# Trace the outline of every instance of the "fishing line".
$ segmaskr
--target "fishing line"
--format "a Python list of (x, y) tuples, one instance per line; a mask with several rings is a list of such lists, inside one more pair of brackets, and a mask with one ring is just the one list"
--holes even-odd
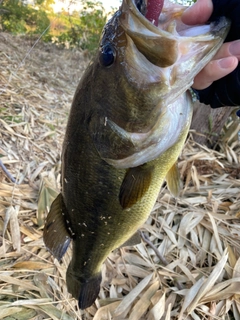
[[(42, 33), (35, 42), (31, 48), (25, 55), (21, 62), (19, 63), (15, 72), (11, 72), (9, 79), (7, 83), (3, 89), (0, 89), (0, 95), (4, 93), (10, 84), (12, 79), (13, 74), (14, 75), (17, 76), (19, 69), (22, 67), (26, 60), (28, 58), (35, 47), (40, 40), (50, 27), (50, 23), (48, 26)], [(18, 184), (17, 180), (14, 178), (0, 159), (0, 167), (5, 174), (14, 184)], [(19, 167), (20, 169), (20, 165), (19, 163)]]
[[(26, 61), (27, 58), (29, 57), (36, 46), (49, 29), (50, 29), (51, 23), (49, 23), (49, 24), (45, 29), (40, 35), (29, 50), (27, 52), (24, 57), (18, 65), (15, 71), (11, 71), (8, 81), (3, 88), (0, 89), (0, 95), (5, 93), (11, 82), (13, 76), (17, 76), (18, 73), (20, 68), (23, 66)], [(19, 184), (17, 181), (7, 169), (5, 165), (3, 163), (1, 159), (0, 160), (0, 167), (4, 173), (10, 180), (12, 182), (15, 184)], [(72, 0), (69, 2), (68, 9), (68, 13), (70, 18), (70, 12), (69, 14), (70, 8), (70, 6), (75, 2)], [(53, 22), (57, 20), (57, 18), (56, 16), (53, 20)], [(19, 163), (19, 167), (20, 169), (20, 165)]]

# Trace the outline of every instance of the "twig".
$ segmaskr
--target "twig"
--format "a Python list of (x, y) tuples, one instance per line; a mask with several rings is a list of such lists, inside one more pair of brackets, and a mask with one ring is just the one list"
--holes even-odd
[(17, 183), (15, 178), (11, 175), (5, 166), (2, 162), (0, 158), (0, 166), (3, 171), (8, 178), (14, 183), (16, 184)]
[[(141, 236), (144, 242), (146, 242), (154, 251), (157, 256), (160, 260), (163, 265), (165, 266), (169, 265), (168, 264), (167, 260), (163, 257), (159, 251), (153, 244), (150, 240), (148, 236), (144, 234), (140, 231)], [(182, 290), (183, 288), (183, 286), (179, 280), (176, 280), (175, 282), (177, 287), (178, 287), (179, 290)]]
[(162, 255), (159, 251), (153, 244), (150, 240), (148, 236), (144, 234), (140, 231), (141, 236), (144, 242), (148, 244), (154, 251), (156, 255), (160, 260), (161, 262), (164, 266), (168, 265), (168, 262), (167, 261)]

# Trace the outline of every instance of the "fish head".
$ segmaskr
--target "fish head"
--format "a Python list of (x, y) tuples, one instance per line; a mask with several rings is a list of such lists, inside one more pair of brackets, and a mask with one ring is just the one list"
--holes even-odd
[(201, 69), (209, 62), (221, 45), (228, 32), (230, 23), (226, 18), (222, 17), (217, 21), (210, 24), (194, 26), (187, 26), (182, 23), (181, 16), (186, 7), (165, 1), (157, 27), (144, 16), (146, 8), (137, 4), (134, 0), (123, 0), (122, 6), (104, 28), (98, 52), (92, 64), (91, 74), (94, 78), (94, 100), (90, 104), (95, 108), (91, 112), (89, 127), (93, 140), (101, 158), (117, 168), (125, 168), (134, 167), (153, 160), (177, 142), (183, 131), (190, 125), (192, 110), (191, 98), (185, 92), (191, 87), (194, 78)]

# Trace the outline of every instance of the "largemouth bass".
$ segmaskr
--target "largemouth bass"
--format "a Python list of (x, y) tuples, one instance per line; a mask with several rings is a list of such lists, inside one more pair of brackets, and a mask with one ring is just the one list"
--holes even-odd
[(147, 5), (143, 1), (123, 0), (121, 7), (107, 24), (104, 29), (98, 52), (88, 67), (80, 82), (75, 94), (68, 122), (62, 153), (62, 191), (52, 204), (44, 230), (44, 240), (47, 247), (57, 259), (61, 259), (72, 239), (73, 245), (72, 259), (68, 267), (66, 276), (68, 291), (78, 300), (80, 309), (88, 308), (98, 296), (101, 282), (101, 266), (111, 251), (127, 242), (147, 219), (153, 207), (165, 177), (172, 192), (177, 194), (176, 171), (175, 164), (184, 144), (190, 125), (192, 114), (192, 99), (188, 91), (196, 74), (207, 64), (219, 48), (228, 31), (229, 23), (224, 17), (217, 22), (202, 26), (190, 27), (181, 24), (181, 15), (185, 8), (165, 1), (157, 27), (146, 18)]

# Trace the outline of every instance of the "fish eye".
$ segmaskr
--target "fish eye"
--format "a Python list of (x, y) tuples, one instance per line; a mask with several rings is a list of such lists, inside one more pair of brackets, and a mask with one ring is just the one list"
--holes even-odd
[(112, 45), (110, 44), (106, 44), (101, 48), (100, 57), (99, 59), (101, 64), (104, 66), (108, 67), (108, 66), (112, 65), (115, 59), (115, 51)]

